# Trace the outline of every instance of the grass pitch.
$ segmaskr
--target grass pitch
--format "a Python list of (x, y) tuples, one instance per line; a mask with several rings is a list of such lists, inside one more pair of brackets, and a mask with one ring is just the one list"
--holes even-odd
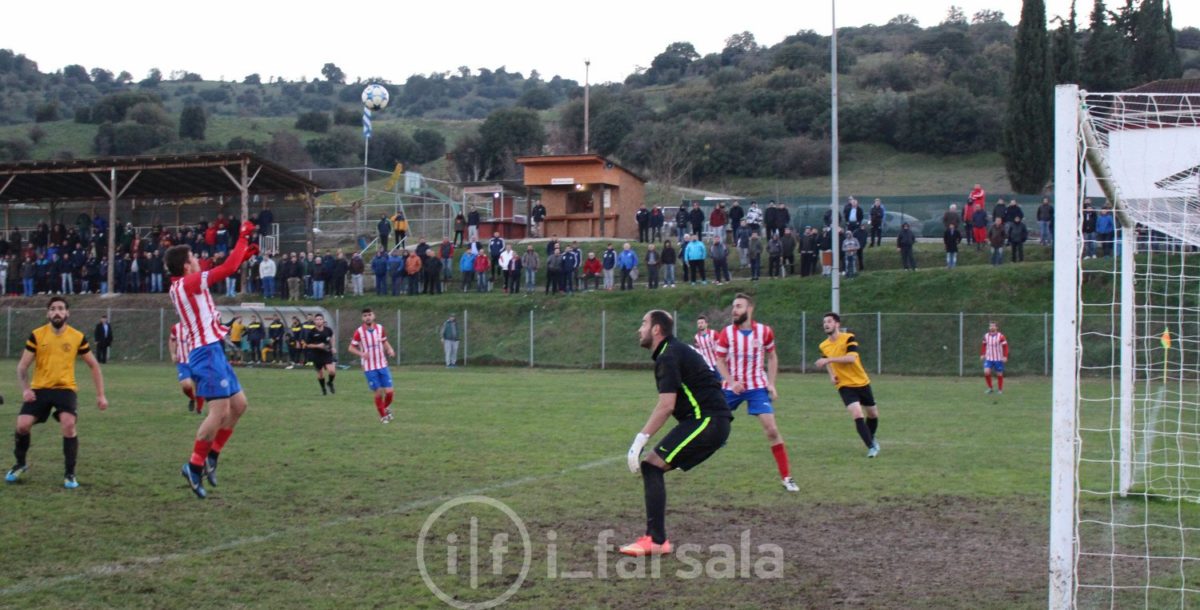
[[(641, 480), (627, 471), (623, 454), (654, 404), (652, 372), (422, 367), (395, 369), (397, 421), (381, 426), (359, 370), (341, 371), (336, 396), (321, 396), (312, 371), (240, 369), (251, 407), (222, 456), (219, 485), (205, 502), (194, 498), (177, 472), (189, 453), (197, 423), (167, 366), (111, 365), (105, 369), (111, 409), (99, 414), (86, 375), (81, 375), (79, 490), (61, 488), (61, 446), (56, 427), (36, 426), (26, 482), (0, 487), (0, 543), (6, 567), (0, 574), (0, 607), (446, 607), (426, 581), (457, 603), (482, 603), (512, 590), (506, 607), (820, 607), (849, 604), (876, 607), (1044, 607), (1049, 443), (1049, 382), (1039, 378), (1012, 378), (1003, 396), (984, 396), (979, 378), (881, 377), (872, 383), (882, 411), (880, 459), (869, 460), (825, 375), (782, 375), (777, 413), (801, 494), (784, 492), (758, 422), (739, 411), (728, 446), (692, 473), (668, 473), (668, 534), (675, 544), (696, 544), (690, 555), (646, 563), (620, 559), (614, 548), (640, 535), (644, 524)], [(485, 504), (461, 504), (428, 519), (445, 501), (466, 495), (487, 496), (512, 509), (530, 537), (527, 547), (506, 515)], [(418, 559), (418, 537), (428, 522), (423, 548), (425, 577)], [(8, 388), (3, 417), (16, 415)]]

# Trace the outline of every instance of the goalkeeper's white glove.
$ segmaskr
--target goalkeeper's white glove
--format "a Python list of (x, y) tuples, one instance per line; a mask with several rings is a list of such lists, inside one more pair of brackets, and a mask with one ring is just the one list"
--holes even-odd
[(636, 473), (640, 470), (641, 454), (644, 447), (649, 440), (650, 436), (644, 433), (639, 432), (635, 438), (627, 454), (627, 461), (629, 469), (632, 473)]

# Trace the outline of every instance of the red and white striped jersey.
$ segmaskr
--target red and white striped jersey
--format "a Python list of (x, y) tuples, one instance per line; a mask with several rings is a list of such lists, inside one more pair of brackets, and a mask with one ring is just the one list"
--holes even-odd
[(191, 351), (186, 334), (183, 330), (182, 322), (173, 324), (170, 331), (170, 337), (175, 343), (175, 353), (179, 364), (188, 364), (189, 360), (188, 355)]
[(731, 379), (726, 380), (726, 385), (731, 381), (739, 381), (748, 389), (766, 388), (768, 380), (765, 369), (766, 355), (776, 350), (773, 331), (769, 326), (752, 321), (751, 329), (744, 331), (733, 325), (726, 326), (717, 336), (715, 347), (716, 355), (725, 361), (729, 369)]
[(1002, 333), (998, 332), (993, 333), (989, 332), (985, 334), (981, 347), (981, 355), (985, 360), (992, 361), (997, 361), (1008, 358), (1009, 353), (1009, 346), (1006, 338)]
[(717, 356), (715, 348), (716, 338), (716, 332), (708, 328), (707, 330), (699, 332), (694, 336), (694, 347), (702, 356), (709, 367), (715, 369)]
[(361, 362), (364, 372), (388, 367), (388, 362), (384, 347), (387, 337), (385, 329), (380, 324), (376, 324), (372, 327), (362, 325), (355, 330), (350, 344), (362, 352)]
[(221, 341), (228, 332), (227, 328), (221, 324), (219, 313), (216, 308), (209, 290), (209, 275), (212, 271), (205, 271), (173, 279), (168, 293), (179, 316), (188, 346), (193, 349)]

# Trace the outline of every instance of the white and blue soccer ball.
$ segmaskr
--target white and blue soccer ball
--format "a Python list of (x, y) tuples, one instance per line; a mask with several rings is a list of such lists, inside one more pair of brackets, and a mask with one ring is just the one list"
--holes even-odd
[(369, 84), (363, 91), (361, 98), (365, 107), (371, 110), (380, 110), (386, 107), (389, 101), (389, 94), (387, 89), (381, 85), (377, 84)]

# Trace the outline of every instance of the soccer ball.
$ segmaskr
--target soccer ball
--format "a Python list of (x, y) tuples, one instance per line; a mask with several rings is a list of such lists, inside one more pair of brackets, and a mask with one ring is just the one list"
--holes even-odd
[(386, 88), (378, 84), (369, 84), (363, 91), (361, 98), (365, 107), (371, 110), (380, 110), (386, 107), (389, 101), (389, 94)]

